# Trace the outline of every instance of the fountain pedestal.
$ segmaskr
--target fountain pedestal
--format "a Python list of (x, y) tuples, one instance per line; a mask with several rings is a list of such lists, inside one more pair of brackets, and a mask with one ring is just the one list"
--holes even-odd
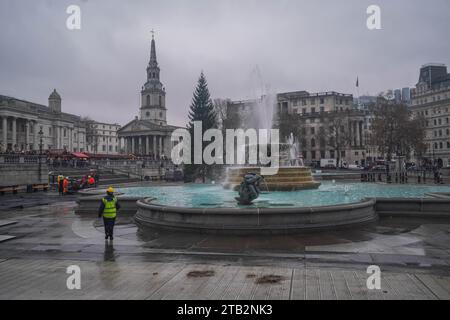
[[(313, 180), (310, 167), (280, 167), (276, 175), (264, 176), (267, 187), (270, 191), (291, 191), (309, 189), (317, 189), (320, 185), (320, 183)], [(261, 174), (260, 167), (237, 167), (235, 168), (228, 168), (226, 180), (223, 185), (224, 188), (229, 189), (237, 190), (245, 174), (251, 172)], [(265, 185), (263, 181), (261, 184), (261, 190), (265, 191)]]

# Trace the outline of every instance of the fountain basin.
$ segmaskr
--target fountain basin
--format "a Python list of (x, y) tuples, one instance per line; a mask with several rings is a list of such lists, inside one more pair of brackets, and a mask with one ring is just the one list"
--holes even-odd
[(318, 207), (268, 208), (198, 208), (176, 207), (157, 204), (152, 198), (139, 200), (137, 204), (138, 208), (135, 218), (136, 223), (141, 226), (159, 229), (203, 233), (250, 234), (274, 234), (293, 233), (301, 231), (315, 229), (334, 228), (370, 222), (378, 219), (375, 210), (375, 200), (369, 199), (357, 203)]
[[(265, 191), (266, 183), (269, 191), (292, 191), (299, 190), (316, 189), (320, 187), (321, 183), (314, 181), (312, 176), (311, 169), (307, 167), (280, 167), (277, 174), (268, 176), (264, 176), (266, 182), (261, 184), (261, 189)], [(224, 189), (228, 189), (237, 190), (245, 174), (249, 172), (260, 174), (262, 168), (258, 167), (233, 167), (227, 169), (227, 176), (226, 180), (223, 184)]]

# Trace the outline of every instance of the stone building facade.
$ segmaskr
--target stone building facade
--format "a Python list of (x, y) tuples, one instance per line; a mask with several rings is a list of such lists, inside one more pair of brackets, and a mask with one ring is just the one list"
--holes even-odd
[[(307, 165), (319, 165), (321, 159), (340, 159), (341, 165), (348, 164), (365, 165), (374, 161), (378, 156), (376, 149), (369, 146), (370, 131), (373, 115), (370, 111), (355, 109), (353, 102), (353, 95), (334, 92), (310, 93), (306, 91), (297, 91), (276, 94), (276, 112), (290, 114), (298, 123), (301, 134), (295, 138), (299, 143), (300, 150)], [(250, 119), (242, 127), (252, 127), (251, 120), (257, 112), (256, 108), (260, 105), (257, 100), (248, 100), (244, 101), (231, 101), (227, 107), (227, 114), (238, 113), (241, 119)], [(331, 125), (336, 126), (334, 119), (337, 113), (342, 119), (338, 129), (343, 131), (346, 137), (345, 143), (339, 148), (340, 156), (337, 155), (338, 150), (327, 142), (331, 135)]]
[(151, 156), (156, 158), (165, 157), (169, 158), (172, 149), (171, 134), (177, 127), (168, 125), (166, 119), (166, 106), (165, 102), (166, 92), (164, 87), (160, 80), (160, 69), (157, 61), (155, 41), (152, 36), (151, 47), (150, 60), (146, 70), (147, 80), (141, 91), (141, 98), (140, 115), (128, 123), (118, 131), (118, 136), (121, 141), (122, 150), (126, 154), (130, 154), (146, 156)]
[(120, 142), (118, 136), (118, 130), (122, 127), (118, 124), (105, 123), (94, 121), (86, 121), (86, 142), (87, 140), (86, 148), (86, 152), (91, 153), (105, 155), (105, 154), (112, 155), (116, 155), (120, 153), (121, 149)]
[(450, 166), (450, 75), (445, 64), (428, 64), (421, 67), (420, 71), (419, 80), (415, 88), (411, 92), (411, 109), (414, 115), (424, 117), (426, 122), (426, 135), (425, 142), (427, 146), (427, 150), (425, 156), (428, 160), (444, 167)]
[(65, 150), (71, 152), (86, 151), (86, 131), (85, 124), (79, 116), (62, 112), (62, 99), (55, 89), (49, 97), (47, 106), (6, 96), (0, 96), (0, 148), (1, 152), (10, 151), (38, 151), (41, 137), (39, 133), (42, 128), (42, 150)]

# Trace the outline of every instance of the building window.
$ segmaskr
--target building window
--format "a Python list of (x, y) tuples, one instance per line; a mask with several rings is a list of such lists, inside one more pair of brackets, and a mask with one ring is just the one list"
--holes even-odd
[(315, 127), (311, 127), (310, 130), (311, 134), (314, 135), (315, 133)]
[(106, 146), (104, 145), (103, 144), (102, 149), (105, 153), (106, 149)]
[(320, 104), (324, 104), (324, 98), (320, 98)]
[(314, 137), (312, 140), (311, 138), (311, 147), (314, 148), (316, 144)]
[(311, 113), (315, 114), (313, 113), (315, 113), (315, 108), (313, 106), (311, 109)]

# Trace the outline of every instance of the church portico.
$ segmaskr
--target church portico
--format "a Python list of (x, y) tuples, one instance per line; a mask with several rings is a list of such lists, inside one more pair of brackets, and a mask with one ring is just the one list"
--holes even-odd
[(143, 156), (147, 156), (159, 158), (163, 156), (168, 157), (170, 156), (171, 146), (170, 136), (167, 131), (162, 131), (153, 133), (145, 132), (126, 132), (120, 133), (121, 137), (124, 141), (123, 152), (126, 154), (130, 154)]

